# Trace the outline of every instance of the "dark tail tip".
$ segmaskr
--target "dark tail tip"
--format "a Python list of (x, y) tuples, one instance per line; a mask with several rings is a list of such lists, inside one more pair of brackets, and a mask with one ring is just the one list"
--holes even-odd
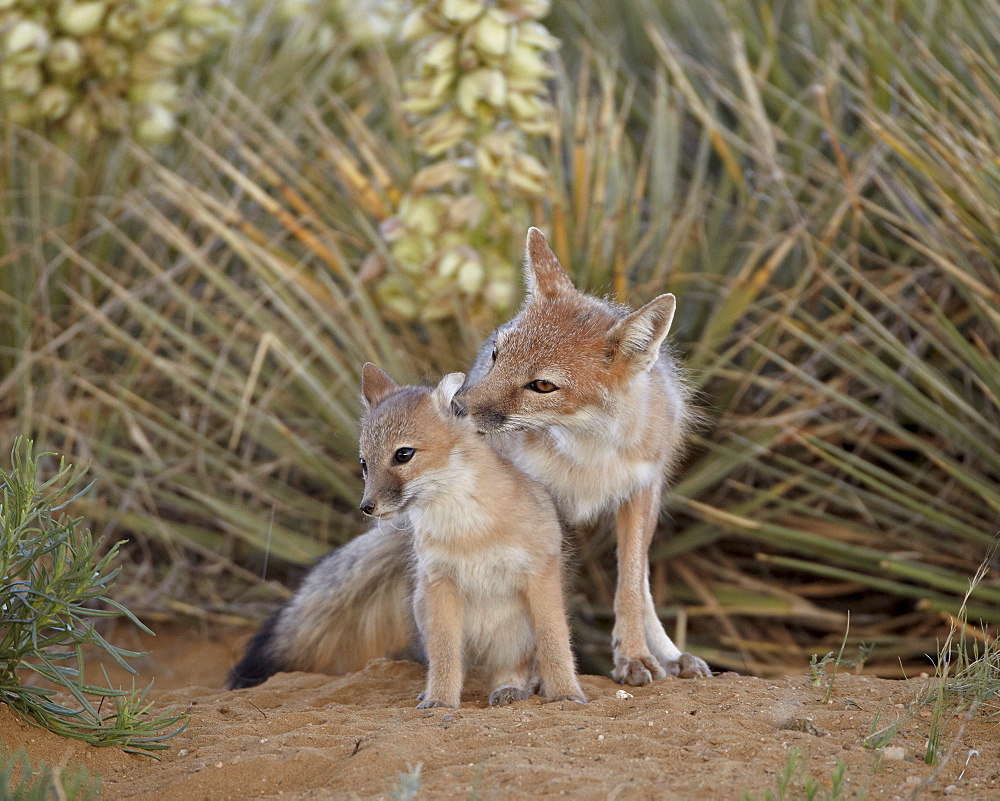
[(227, 681), (227, 689), (238, 689), (256, 686), (262, 683), (268, 678), (283, 669), (281, 661), (274, 653), (274, 635), (281, 609), (278, 609), (265, 621), (261, 628), (248, 643), (244, 656), (230, 671)]

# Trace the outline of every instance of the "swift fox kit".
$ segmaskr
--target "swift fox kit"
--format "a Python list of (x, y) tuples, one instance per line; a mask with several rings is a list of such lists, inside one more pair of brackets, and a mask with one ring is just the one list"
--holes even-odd
[(360, 669), (373, 657), (429, 658), (429, 677), (420, 707), (459, 705), (465, 657), (492, 673), (491, 706), (526, 698), (533, 681), (539, 677), (549, 700), (586, 701), (575, 675), (563, 596), (561, 531), (549, 493), (494, 451), (467, 420), (453, 414), (450, 403), (464, 376), (446, 376), (435, 390), (398, 386), (376, 366), (367, 364), (362, 375), (363, 395), (368, 411), (362, 422), (361, 453), (366, 482), (361, 511), (389, 524), (366, 532), (319, 561), (290, 601), (275, 612), (248, 644), (244, 658), (231, 670), (228, 683), (232, 689), (258, 685), (276, 672), (298, 670), (338, 674)]
[(459, 706), (465, 660), (485, 668), (491, 679), (491, 706), (526, 698), (536, 669), (548, 699), (586, 702), (574, 671), (563, 592), (561, 531), (554, 506), (546, 491), (491, 448), (467, 420), (454, 415), (450, 404), (465, 375), (458, 373), (446, 375), (435, 389), (399, 386), (385, 373), (369, 362), (362, 371), (362, 393), (368, 410), (361, 423), (360, 450), (365, 482), (361, 511), (378, 519), (407, 517), (413, 534), (414, 582), (414, 614), (429, 664), (427, 685), (418, 708)]
[(675, 296), (663, 294), (636, 311), (578, 292), (537, 228), (528, 232), (525, 272), (528, 294), (519, 314), (487, 340), (454, 404), (457, 414), (467, 414), (505, 456), (550, 491), (564, 519), (571, 524), (587, 524), (605, 511), (616, 514), (618, 570), (613, 637), (614, 679), (637, 686), (668, 674), (692, 677), (711, 675), (708, 666), (698, 657), (680, 652), (667, 635), (655, 611), (648, 580), (648, 549), (657, 521), (663, 484), (674, 468), (690, 420), (685, 389), (668, 354), (660, 350), (674, 316)]

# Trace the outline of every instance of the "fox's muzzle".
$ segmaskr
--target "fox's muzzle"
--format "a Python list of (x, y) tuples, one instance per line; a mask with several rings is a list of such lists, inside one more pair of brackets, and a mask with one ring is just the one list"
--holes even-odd
[(370, 516), (372, 515), (375, 509), (375, 505), (373, 501), (367, 499), (363, 499), (359, 507), (360, 509), (365, 515)]
[(480, 433), (495, 433), (504, 430), (507, 426), (507, 416), (498, 411), (492, 410), (472, 411), (471, 416), (476, 425), (477, 429)]
[[(482, 407), (482, 400), (478, 404), (474, 397), (471, 408), (467, 399), (466, 395), (479, 389), (478, 386), (467, 386), (460, 389), (453, 398), (451, 404), (452, 412), (459, 417), (470, 416), (475, 423), (479, 433), (496, 433), (504, 429), (507, 424), (507, 416), (498, 410)], [(486, 395), (487, 403), (490, 396)], [(480, 390), (479, 395), (483, 394)]]

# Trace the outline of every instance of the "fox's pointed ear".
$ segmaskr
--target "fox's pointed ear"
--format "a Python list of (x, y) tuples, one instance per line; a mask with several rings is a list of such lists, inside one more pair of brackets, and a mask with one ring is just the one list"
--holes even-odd
[(551, 298), (575, 291), (572, 281), (548, 245), (544, 236), (539, 229), (532, 227), (528, 229), (525, 260), (525, 280), (528, 294), (532, 299)]
[(673, 294), (666, 294), (658, 297), (620, 321), (610, 330), (607, 336), (613, 359), (630, 361), (638, 368), (648, 370), (654, 365), (658, 357), (659, 349), (669, 330), (675, 312), (676, 300)]
[(398, 389), (398, 385), (389, 375), (373, 363), (367, 362), (362, 369), (362, 398), (367, 408), (371, 409)]
[(451, 417), (454, 413), (451, 406), (452, 401), (455, 395), (465, 382), (465, 373), (457, 372), (445, 375), (431, 394), (432, 399), (439, 411), (443, 413), (446, 417)]

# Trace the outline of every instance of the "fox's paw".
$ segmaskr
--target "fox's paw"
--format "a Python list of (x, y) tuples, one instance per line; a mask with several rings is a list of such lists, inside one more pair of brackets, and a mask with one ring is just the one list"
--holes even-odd
[(493, 690), (490, 695), (488, 701), (490, 706), (505, 706), (518, 701), (526, 700), (529, 696), (528, 691), (524, 688), (513, 686), (502, 686)]
[(564, 701), (569, 701), (581, 704), (587, 704), (587, 699), (581, 690), (576, 692), (562, 694), (546, 698), (546, 703), (550, 703)]
[(426, 694), (422, 693), (421, 696), (422, 700), (417, 704), (416, 709), (428, 709), (441, 707), (452, 708), (458, 708), (459, 704), (457, 703), (451, 703), (438, 699), (433, 698), (427, 699)]
[(710, 678), (712, 674), (710, 669), (706, 662), (700, 658), (689, 653), (681, 653), (677, 659), (665, 661), (663, 666), (668, 675), (686, 679), (697, 678)]
[(667, 674), (664, 669), (656, 659), (649, 654), (635, 658), (630, 658), (622, 656), (615, 656), (615, 667), (612, 672), (612, 678), (620, 683), (638, 686), (649, 684), (652, 680), (665, 678)]

